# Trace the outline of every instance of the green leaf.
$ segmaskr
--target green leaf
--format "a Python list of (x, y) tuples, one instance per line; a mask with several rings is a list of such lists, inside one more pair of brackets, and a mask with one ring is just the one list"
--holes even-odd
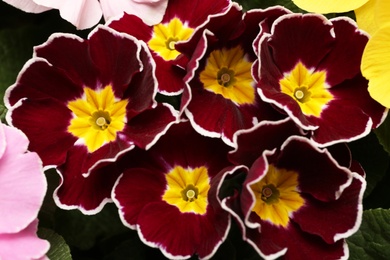
[(383, 147), (385, 151), (389, 154), (390, 154), (390, 116), (387, 116), (387, 117), (383, 123), (374, 131), (377, 136), (379, 141)]
[(63, 238), (52, 230), (51, 229), (43, 228), (39, 228), (38, 232), (38, 236), (43, 239), (47, 240), (50, 244), (50, 248), (47, 254), (46, 254), (49, 259), (54, 260), (71, 260), (72, 258), (70, 251), (70, 249)]
[(129, 229), (122, 224), (119, 217), (116, 206), (112, 203), (105, 205), (102, 211), (94, 215), (85, 215), (78, 210), (64, 210), (58, 209), (55, 213), (55, 230), (64, 237), (64, 238), (71, 247), (76, 247), (81, 250), (86, 250), (90, 249), (102, 239), (119, 234), (120, 233), (127, 232)]
[(347, 239), (350, 251), (350, 260), (357, 259), (371, 260), (386, 259), (390, 259), (390, 210), (382, 209), (375, 209), (364, 211), (362, 222), (360, 229), (354, 235)]
[(383, 149), (377, 138), (374, 133), (370, 133), (369, 135), (363, 138), (348, 144), (349, 148), (350, 148), (352, 153), (353, 159), (358, 161), (366, 172), (367, 187), (365, 193), (365, 197), (368, 196), (375, 187), (379, 181), (381, 181), (385, 175), (388, 167), (390, 159), (387, 153)]
[(4, 93), (7, 88), (14, 83), (17, 76), (24, 63), (32, 56), (32, 48), (34, 43), (33, 26), (26, 26), (26, 27), (14, 29), (5, 29), (0, 31), (0, 94), (1, 104), (3, 99)]

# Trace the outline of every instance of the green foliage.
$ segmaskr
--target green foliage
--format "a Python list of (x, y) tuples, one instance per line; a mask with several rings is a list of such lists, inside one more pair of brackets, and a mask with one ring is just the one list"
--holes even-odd
[(50, 248), (47, 254), (47, 257), (52, 260), (71, 260), (72, 258), (70, 251), (70, 249), (63, 238), (52, 230), (44, 228), (40, 228), (38, 231), (38, 236), (43, 239), (47, 240), (50, 244)]
[(372, 209), (364, 212), (361, 226), (358, 232), (351, 237), (347, 240), (350, 250), (350, 259), (352, 260), (356, 259), (357, 260), (365, 259), (363, 260), (371, 260), (390, 259), (390, 210), (380, 209)]
[(78, 210), (57, 210), (55, 218), (56, 223), (55, 227), (58, 233), (62, 235), (67, 240), (68, 244), (82, 250), (87, 250), (93, 247), (97, 243), (99, 243), (101, 238), (105, 238), (117, 235), (130, 230), (124, 226), (120, 220), (117, 212), (117, 208), (113, 204), (109, 204), (104, 207), (102, 211), (95, 215), (85, 215)]
[(375, 132), (377, 136), (379, 141), (382, 145), (385, 151), (389, 154), (390, 154), (390, 116), (388, 116), (382, 124), (382, 125), (375, 130)]
[(365, 197), (368, 196), (375, 187), (378, 182), (382, 180), (386, 173), (387, 169), (389, 165), (389, 156), (383, 149), (379, 142), (374, 133), (372, 133), (367, 136), (363, 138), (348, 144), (350, 148), (352, 153), (353, 159), (359, 162), (365, 171), (366, 174), (367, 186), (365, 193)]
[(34, 26), (25, 26), (21, 28), (11, 29), (5, 29), (0, 31), (0, 98), (2, 102), (4, 94), (7, 87), (8, 87), (14, 83), (17, 75), (20, 70), (27, 59), (29, 59), (32, 55), (32, 48), (35, 42), (34, 37)]

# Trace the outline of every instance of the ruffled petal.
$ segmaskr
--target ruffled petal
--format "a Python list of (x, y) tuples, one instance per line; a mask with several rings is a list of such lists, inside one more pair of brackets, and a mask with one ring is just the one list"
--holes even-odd
[(390, 44), (390, 24), (382, 27), (372, 36), (367, 44), (363, 54), (361, 65), (362, 74), (369, 80), (369, 86), (368, 90), (372, 98), (374, 99), (386, 107), (390, 107), (390, 88), (386, 87), (390, 79), (390, 75), (387, 73), (390, 68), (390, 56), (389, 52)]
[(2, 125), (7, 145), (2, 157), (0, 159), (0, 186), (2, 191), (0, 195), (0, 220), (0, 233), (16, 233), (27, 227), (37, 216), (45, 195), (47, 187), (46, 179), (43, 173), (42, 162), (36, 153), (26, 153), (28, 144), (28, 140), (24, 134), (19, 130), (5, 125)]
[(50, 245), (48, 241), (38, 238), (36, 233), (37, 233), (38, 220), (35, 220), (29, 225), (24, 229), (17, 233), (9, 234), (0, 234), (0, 258), (3, 259), (24, 260), (25, 259), (47, 259), (45, 255), (49, 249)]
[(152, 25), (160, 23), (165, 13), (168, 4), (168, 0), (148, 1), (121, 0), (114, 1), (106, 0), (101, 0), (100, 2), (104, 17), (106, 21), (113, 17), (120, 15), (124, 12), (135, 15), (139, 17), (143, 20), (146, 25)]
[(51, 7), (43, 5), (39, 5), (39, 3), (35, 1), (31, 0), (2, 0), (5, 2), (13, 6), (26, 12), (33, 13), (40, 13), (51, 9)]

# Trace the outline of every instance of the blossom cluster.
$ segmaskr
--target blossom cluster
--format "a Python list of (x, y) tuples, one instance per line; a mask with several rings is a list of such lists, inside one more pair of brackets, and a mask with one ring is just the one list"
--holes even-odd
[(243, 239), (263, 258), (308, 259), (348, 259), (348, 248), (345, 239), (357, 231), (361, 223), (363, 194), (366, 186), (364, 169), (353, 159), (346, 143), (363, 138), (382, 123), (387, 114), (387, 109), (369, 96), (367, 79), (360, 72), (360, 62), (369, 37), (352, 19), (345, 17), (329, 19), (319, 14), (298, 14), (280, 6), (244, 11), (241, 6), (228, 0), (169, 0), (162, 20), (152, 25), (134, 14), (125, 13), (95, 27), (86, 39), (73, 34), (55, 33), (44, 43), (34, 48), (34, 55), (24, 66), (13, 85), (5, 92), (8, 124), (23, 131), (30, 141), (29, 149), (39, 155), (45, 169), (55, 168), (61, 179), (53, 194), (57, 206), (63, 209), (77, 209), (87, 215), (98, 214), (107, 203), (114, 202), (124, 226), (137, 231), (142, 243), (161, 250), (165, 257), (172, 259), (185, 259), (195, 255), (201, 259), (211, 258), (226, 239), (233, 223), (239, 228)]

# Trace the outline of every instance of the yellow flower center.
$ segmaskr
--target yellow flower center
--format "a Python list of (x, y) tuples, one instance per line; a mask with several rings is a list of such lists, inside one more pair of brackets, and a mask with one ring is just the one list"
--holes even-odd
[(298, 174), (295, 172), (277, 168), (270, 164), (268, 171), (265, 177), (260, 181), (250, 186), (255, 195), (256, 201), (252, 211), (256, 213), (262, 220), (267, 220), (276, 225), (287, 227), (291, 214), (299, 209), (304, 204), (304, 200), (300, 195), (297, 189), (298, 183)]
[(69, 132), (84, 142), (89, 152), (94, 152), (106, 143), (110, 142), (115, 140), (117, 132), (123, 130), (126, 122), (126, 107), (129, 101), (125, 100), (116, 100), (111, 86), (106, 86), (104, 89), (95, 91), (87, 87), (84, 88), (84, 95), (80, 98), (69, 102), (67, 106), (73, 113), (73, 117), (68, 128), (68, 132)]
[(200, 74), (200, 81), (202, 82), (205, 89), (214, 93), (222, 95), (226, 99), (228, 99), (239, 105), (246, 104), (253, 104), (255, 101), (255, 95), (254, 82), (251, 73), (251, 69), (252, 63), (247, 60), (245, 56), (246, 56), (243, 50), (240, 46), (236, 46), (236, 47), (229, 49), (224, 48), (220, 50), (215, 50), (210, 53), (204, 70)]
[(163, 24), (158, 24), (153, 27), (153, 37), (149, 40), (148, 45), (151, 50), (160, 55), (163, 59), (167, 61), (175, 59), (180, 53), (175, 49), (175, 44), (179, 41), (183, 41), (189, 39), (193, 32), (193, 29), (188, 27), (184, 24), (177, 18), (173, 18), (169, 23)]
[(285, 75), (285, 77), (279, 81), (280, 87), (282, 92), (290, 96), (296, 100), (302, 110), (303, 114), (308, 115), (319, 117), (322, 111), (325, 107), (327, 103), (333, 99), (333, 95), (328, 91), (328, 87), (326, 83), (326, 71), (316, 72), (308, 70), (300, 61), (291, 72)]
[(162, 198), (168, 204), (176, 206), (182, 213), (186, 213), (190, 212), (202, 215), (206, 213), (208, 202), (207, 197), (210, 186), (207, 168), (202, 166), (194, 169), (189, 168), (185, 169), (180, 166), (175, 166), (170, 172), (166, 174), (167, 188)]

